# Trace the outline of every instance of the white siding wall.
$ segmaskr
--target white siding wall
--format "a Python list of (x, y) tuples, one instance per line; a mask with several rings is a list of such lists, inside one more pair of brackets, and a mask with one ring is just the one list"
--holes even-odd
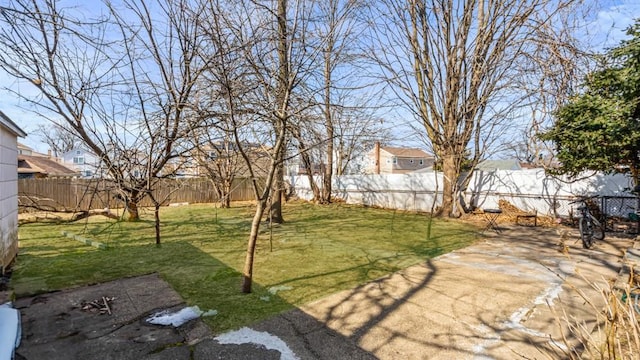
[(0, 266), (3, 270), (9, 264), (17, 253), (18, 245), (18, 215), (17, 184), (17, 137), (13, 134), (7, 131), (4, 127), (0, 126)]

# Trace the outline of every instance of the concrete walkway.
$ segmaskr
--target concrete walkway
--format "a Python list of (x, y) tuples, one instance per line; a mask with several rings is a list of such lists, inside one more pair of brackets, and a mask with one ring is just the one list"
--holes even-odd
[[(514, 227), (477, 244), (440, 257), (353, 290), (341, 292), (304, 306), (301, 311), (380, 359), (538, 359), (561, 358), (568, 348), (560, 331), (568, 332), (566, 319), (578, 319), (591, 329), (596, 325), (594, 313), (603, 307), (604, 299), (592, 284), (605, 287), (608, 280), (615, 279), (620, 269), (624, 251), (633, 244), (631, 239), (609, 238), (589, 250), (582, 249), (577, 235), (565, 234), (563, 241), (558, 229)], [(286, 339), (288, 334), (278, 334), (276, 329), (265, 329)], [(293, 350), (302, 353), (306, 351), (291, 344)], [(570, 348), (579, 344), (569, 341)]]
[[(227, 344), (214, 335), (198, 320), (178, 329), (151, 327), (141, 320), (155, 309), (184, 307), (178, 295), (156, 276), (120, 280), (116, 282), (18, 300), (17, 305), (23, 315), (23, 343), (17, 351), (20, 359), (195, 359), (538, 359), (565, 358), (563, 351), (580, 344), (563, 341), (561, 332), (568, 333), (565, 318), (576, 319), (591, 329), (596, 325), (594, 315), (605, 303), (594, 284), (603, 287), (618, 275), (624, 253), (634, 242), (630, 239), (610, 237), (589, 250), (582, 249), (577, 235), (560, 236), (559, 230), (549, 228), (511, 227), (498, 235), (492, 234), (474, 245), (428, 261), (352, 290), (340, 292), (254, 325), (246, 331), (277, 338), (286, 348), (287, 353), (251, 343)], [(81, 299), (99, 298), (105, 294), (127, 301), (114, 302), (114, 316), (105, 321), (98, 316), (80, 311), (77, 306)]]

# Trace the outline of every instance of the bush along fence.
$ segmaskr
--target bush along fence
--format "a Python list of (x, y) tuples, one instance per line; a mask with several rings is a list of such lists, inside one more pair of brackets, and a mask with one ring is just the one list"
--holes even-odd
[[(118, 199), (115, 185), (111, 181), (104, 179), (46, 178), (42, 179), (18, 179), (18, 195), (21, 208), (35, 207), (39, 209), (52, 211), (98, 209), (109, 208), (114, 209), (123, 207), (122, 201)], [(214, 203), (220, 201), (212, 181), (205, 178), (189, 178), (187, 179), (162, 179), (154, 191), (156, 199), (168, 199), (166, 205), (170, 203)], [(253, 192), (250, 182), (245, 179), (236, 179), (232, 187), (231, 196), (231, 201), (242, 201), (253, 200)], [(149, 198), (145, 198), (139, 206), (154, 206)]]
[[(525, 211), (535, 211), (539, 214), (554, 217), (565, 217), (576, 213), (574, 204), (569, 204), (580, 196), (599, 196), (598, 203), (611, 216), (625, 216), (636, 207), (635, 197), (629, 192), (633, 185), (630, 178), (620, 174), (610, 175), (598, 173), (575, 180), (547, 175), (543, 169), (474, 171), (470, 184), (463, 194), (466, 205), (472, 208), (480, 208), (485, 209), (498, 208), (498, 201), (505, 200)], [(351, 204), (357, 204), (404, 210), (430, 212), (434, 202), (436, 207), (442, 203), (442, 173), (432, 172), (412, 174), (361, 175), (335, 176), (332, 183), (333, 196)], [(309, 200), (313, 195), (306, 176), (295, 176), (288, 179), (298, 197)], [(317, 183), (321, 186), (322, 182), (318, 179)], [(600, 204), (606, 198), (607, 203)]]

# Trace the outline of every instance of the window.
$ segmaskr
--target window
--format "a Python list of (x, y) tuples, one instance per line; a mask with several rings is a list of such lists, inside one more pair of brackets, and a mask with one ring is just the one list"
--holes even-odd
[(91, 170), (86, 170), (84, 171), (83, 172), (83, 176), (86, 177), (91, 177), (93, 174)]
[(76, 155), (81, 155), (81, 150), (76, 150)]
[(419, 161), (419, 165), (424, 165), (424, 159), (420, 159)]
[(84, 164), (84, 157), (74, 157), (73, 160), (73, 164), (77, 164), (79, 165)]

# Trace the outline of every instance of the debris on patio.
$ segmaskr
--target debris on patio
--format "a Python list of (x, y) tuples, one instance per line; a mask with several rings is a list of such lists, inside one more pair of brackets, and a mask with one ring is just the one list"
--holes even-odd
[(100, 299), (87, 302), (81, 302), (81, 309), (86, 312), (99, 313), (100, 315), (107, 314), (111, 315), (112, 313), (110, 304), (117, 298), (114, 297), (106, 297), (104, 296)]

